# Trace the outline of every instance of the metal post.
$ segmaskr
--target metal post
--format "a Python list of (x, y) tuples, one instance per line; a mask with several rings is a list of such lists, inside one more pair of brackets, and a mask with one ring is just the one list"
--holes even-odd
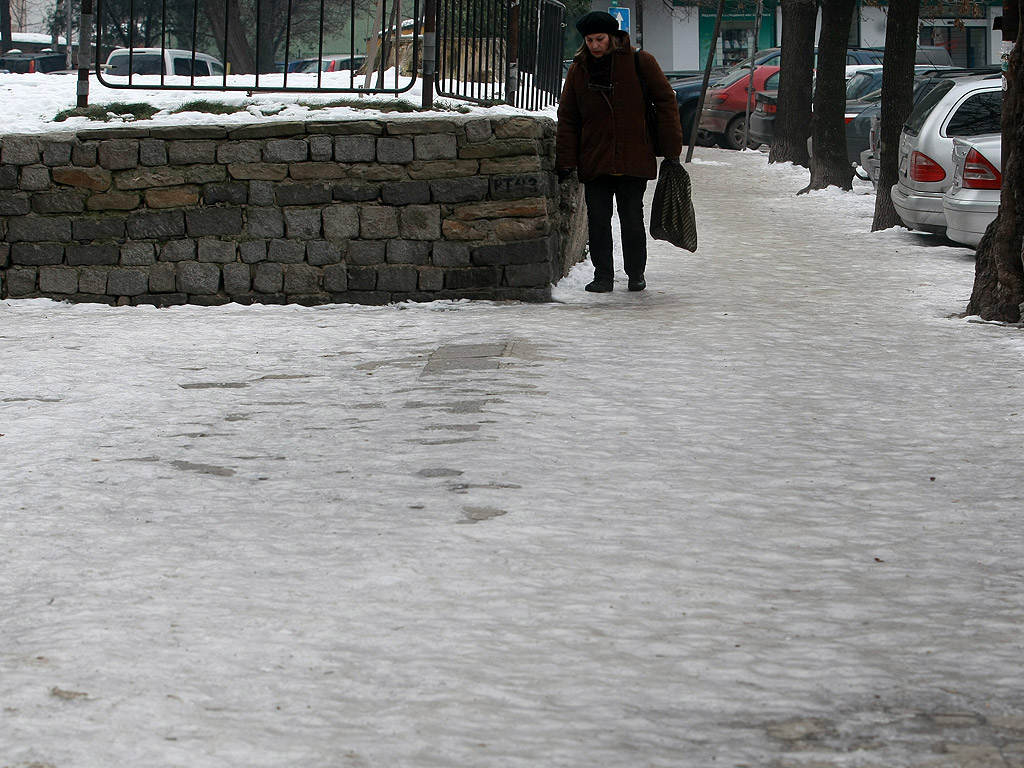
[(82, 0), (79, 35), (77, 97), (77, 108), (88, 108), (89, 84), (89, 71), (93, 63), (92, 33), (93, 19), (92, 0)]
[(423, 32), (422, 67), (422, 109), (431, 110), (433, 105), (434, 83), (436, 75), (437, 52), (436, 41), (436, 23), (437, 19), (436, 0), (425, 0)]
[(754, 75), (756, 64), (756, 55), (758, 47), (759, 34), (762, 17), (763, 7), (763, 0), (758, 0), (756, 10), (754, 33), (753, 50), (751, 56), (750, 71), (745, 110), (745, 117), (743, 149), (746, 149), (749, 143), (749, 122), (752, 109), (752, 103), (754, 96)]
[(518, 66), (519, 44), (520, 0), (509, 0), (509, 28), (508, 51), (507, 55), (508, 65), (506, 81), (505, 103), (515, 106), (518, 87)]

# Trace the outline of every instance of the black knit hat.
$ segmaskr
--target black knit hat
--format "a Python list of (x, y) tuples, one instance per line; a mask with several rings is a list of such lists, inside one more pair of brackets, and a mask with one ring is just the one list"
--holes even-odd
[(594, 11), (587, 14), (577, 21), (576, 27), (581, 36), (600, 33), (612, 34), (620, 31), (619, 24), (617, 20), (611, 14), (601, 11)]

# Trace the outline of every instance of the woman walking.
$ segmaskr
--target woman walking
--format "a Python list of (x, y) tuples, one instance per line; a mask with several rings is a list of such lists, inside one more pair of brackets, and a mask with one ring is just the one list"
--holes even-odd
[[(619, 30), (616, 19), (606, 12), (590, 12), (575, 24), (584, 41), (570, 67), (560, 99), (556, 140), (556, 168), (561, 182), (575, 170), (583, 184), (588, 212), (589, 247), (595, 279), (585, 287), (588, 292), (612, 292), (614, 281), (611, 218), (615, 201), (622, 235), (623, 264), (631, 292), (644, 290), (647, 255), (643, 200), (648, 180), (657, 178), (657, 163), (652, 134), (657, 137), (658, 155), (678, 160), (682, 147), (682, 133), (673, 90), (653, 55), (632, 48), (628, 34)], [(657, 112), (656, 125), (647, 125), (645, 93)]]

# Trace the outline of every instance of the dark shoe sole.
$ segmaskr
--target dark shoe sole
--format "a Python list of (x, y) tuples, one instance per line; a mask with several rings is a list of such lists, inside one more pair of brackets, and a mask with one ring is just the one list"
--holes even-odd
[(646, 284), (645, 280), (642, 279), (638, 280), (630, 280), (628, 286), (629, 291), (642, 291), (646, 288)]
[(596, 280), (584, 286), (586, 291), (598, 293), (611, 292), (613, 289), (613, 284), (610, 282)]

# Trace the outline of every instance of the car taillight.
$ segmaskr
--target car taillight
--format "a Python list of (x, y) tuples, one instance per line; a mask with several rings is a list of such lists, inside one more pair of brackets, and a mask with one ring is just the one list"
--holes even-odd
[(926, 183), (943, 181), (945, 177), (945, 172), (941, 166), (929, 157), (920, 152), (915, 150), (912, 154), (911, 158), (910, 177), (911, 181)]
[(761, 107), (764, 113), (769, 114), (777, 114), (777, 104), (762, 103)]
[(847, 114), (843, 117), (845, 117), (845, 124), (849, 124), (856, 116), (857, 115)]
[(1001, 189), (1001, 173), (982, 154), (972, 147), (965, 158), (962, 187), (972, 189)]

